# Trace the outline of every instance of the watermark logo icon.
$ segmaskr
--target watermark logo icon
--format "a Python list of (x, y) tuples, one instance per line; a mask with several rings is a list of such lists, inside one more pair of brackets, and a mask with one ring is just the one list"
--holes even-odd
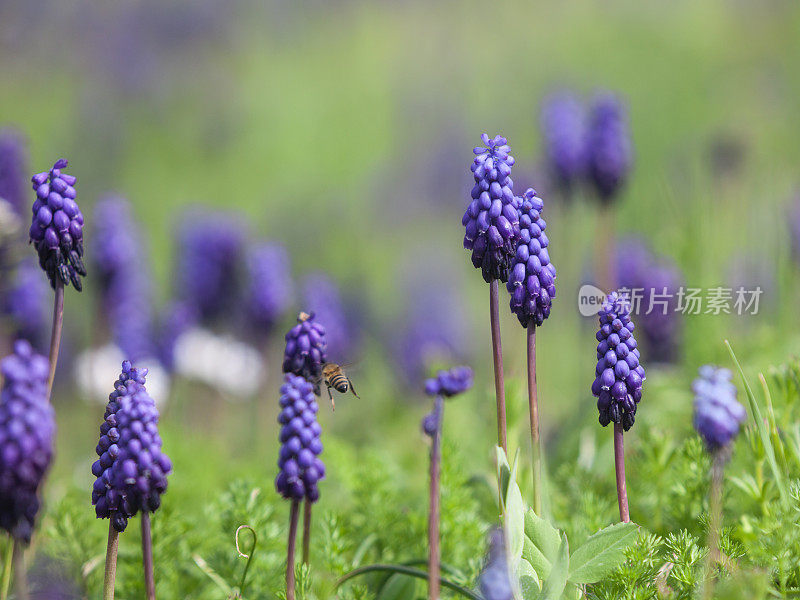
[(581, 315), (585, 317), (590, 317), (598, 314), (601, 308), (606, 296), (603, 290), (591, 284), (585, 284), (580, 287), (578, 295), (578, 309)]

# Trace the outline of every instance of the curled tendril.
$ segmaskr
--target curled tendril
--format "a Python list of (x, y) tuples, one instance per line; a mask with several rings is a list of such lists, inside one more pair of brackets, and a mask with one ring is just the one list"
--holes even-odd
[[(247, 559), (247, 561), (241, 578), (239, 586), (240, 593), (243, 595), (245, 590), (246, 578), (257, 544), (257, 535), (253, 527), (246, 525), (240, 525), (235, 532), (235, 544), (236, 550), (239, 556)], [(239, 535), (242, 530), (249, 530), (252, 535), (252, 544), (249, 549), (248, 554), (243, 553), (240, 548)]]

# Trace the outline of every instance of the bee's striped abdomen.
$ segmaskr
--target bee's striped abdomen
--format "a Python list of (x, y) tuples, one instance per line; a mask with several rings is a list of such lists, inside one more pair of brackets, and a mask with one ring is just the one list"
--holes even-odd
[(340, 393), (344, 393), (348, 391), (348, 385), (349, 383), (347, 377), (341, 373), (337, 373), (330, 377), (329, 381), (330, 385)]

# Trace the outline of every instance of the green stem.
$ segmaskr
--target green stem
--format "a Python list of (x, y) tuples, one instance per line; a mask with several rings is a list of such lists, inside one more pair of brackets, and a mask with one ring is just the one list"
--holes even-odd
[(532, 460), (534, 493), (534, 511), (537, 515), (542, 516), (542, 476), (541, 445), (539, 427), (538, 395), (536, 371), (536, 326), (533, 322), (528, 324), (527, 331), (528, 386), (529, 405), (533, 462)]
[(723, 470), (727, 455), (726, 449), (722, 448), (714, 452), (711, 473), (711, 481), (709, 507), (709, 519), (708, 544), (709, 550), (706, 561), (706, 577), (703, 585), (702, 600), (710, 600), (713, 596), (715, 577), (714, 571), (720, 560), (719, 538), (722, 515), (722, 496)]
[(156, 600), (155, 588), (153, 558), (150, 513), (144, 510), (141, 517), (142, 544), (143, 558), (143, 566), (146, 594), (147, 600)]
[(29, 600), (29, 594), (24, 549), (23, 544), (18, 540), (14, 540), (14, 571), (16, 598), (18, 600)]
[(49, 354), (49, 360), (50, 368), (48, 380), (48, 400), (51, 396), (60, 347), (63, 325), (64, 299), (65, 290), (63, 282), (59, 279), (56, 284), (55, 291), (52, 329)]
[(119, 534), (109, 520), (109, 529), (105, 567), (104, 577), (103, 600), (114, 600), (116, 567), (117, 565), (118, 541)]
[[(374, 564), (360, 567), (348, 573), (339, 579), (336, 585), (337, 588), (347, 581), (360, 575), (372, 572), (386, 572), (402, 574), (425, 580), (428, 576), (427, 572), (418, 569), (401, 565), (381, 564)], [(441, 579), (442, 586), (452, 590), (471, 600), (483, 600), (480, 596), (466, 588), (445, 579)]]
[(500, 333), (499, 300), (499, 284), (497, 280), (493, 280), (490, 284), (490, 320), (493, 358), (497, 416), (498, 443), (507, 453), (506, 430), (506, 411), (501, 339)]
[(305, 500), (304, 505), (303, 530), (303, 543), (302, 560), (303, 564), (308, 565), (309, 563), (311, 530), (312, 504), (309, 500)]
[(295, 600), (295, 572), (294, 574), (296, 537), (299, 512), (299, 501), (293, 500), (291, 505), (290, 514), (290, 521), (288, 537), (287, 552), (286, 583), (286, 596), (287, 600)]
[(12, 561), (14, 544), (13, 539), (9, 535), (7, 547), (5, 554), (5, 558), (2, 577), (2, 584), (0, 587), (0, 600), (7, 600), (10, 586), (12, 567), (13, 559)]

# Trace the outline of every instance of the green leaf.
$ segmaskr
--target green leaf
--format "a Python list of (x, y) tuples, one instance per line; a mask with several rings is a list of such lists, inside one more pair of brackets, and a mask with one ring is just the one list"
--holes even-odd
[(563, 534), (556, 559), (553, 561), (551, 571), (544, 584), (542, 589), (541, 600), (559, 600), (565, 589), (569, 570), (569, 548), (567, 538), (565, 534)]
[(405, 600), (416, 597), (416, 579), (400, 574), (392, 574), (381, 588), (377, 596), (377, 600)]
[(520, 490), (513, 478), (509, 483), (508, 488), (508, 492), (505, 502), (505, 510), (503, 516), (503, 522), (505, 530), (507, 551), (511, 563), (512, 569), (516, 567), (523, 553), (525, 533), (524, 532), (524, 523), (525, 517), (524, 506)]
[[(360, 567), (342, 576), (337, 582), (335, 588), (339, 587), (349, 580), (362, 575), (373, 572), (384, 572), (407, 575), (415, 578), (427, 580), (428, 575), (425, 571), (408, 566), (392, 564), (374, 564)], [(474, 592), (449, 580), (442, 578), (441, 585), (471, 600), (482, 600), (482, 598)]]
[(570, 559), (569, 581), (578, 584), (585, 584), (598, 582), (612, 571), (625, 560), (624, 550), (636, 541), (638, 533), (638, 526), (634, 523), (617, 523), (599, 531), (588, 538), (586, 542), (574, 551)]
[(561, 538), (558, 530), (554, 527), (546, 520), (539, 516), (530, 508), (525, 515), (524, 533), (537, 549), (551, 562), (556, 556), (560, 546)]
[(551, 560), (545, 557), (541, 550), (533, 544), (527, 535), (524, 537), (524, 543), (522, 559), (528, 562), (535, 570), (542, 580), (547, 578), (551, 569)]
[(736, 366), (746, 390), (749, 406), (762, 442), (772, 473), (778, 488), (781, 499), (785, 506), (789, 506), (789, 500), (783, 473), (782, 473), (777, 464), (774, 450), (767, 426), (742, 368), (728, 340), (725, 340), (725, 344)]
[(538, 575), (530, 563), (527, 560), (521, 559), (517, 573), (520, 587), (520, 591), (524, 600), (537, 600), (541, 592)]
[[(500, 498), (504, 502), (507, 494), (509, 482), (511, 478), (511, 470), (505, 452), (501, 446), (496, 446), (496, 452), (497, 468), (498, 482)], [(501, 511), (503, 508), (501, 505)]]

